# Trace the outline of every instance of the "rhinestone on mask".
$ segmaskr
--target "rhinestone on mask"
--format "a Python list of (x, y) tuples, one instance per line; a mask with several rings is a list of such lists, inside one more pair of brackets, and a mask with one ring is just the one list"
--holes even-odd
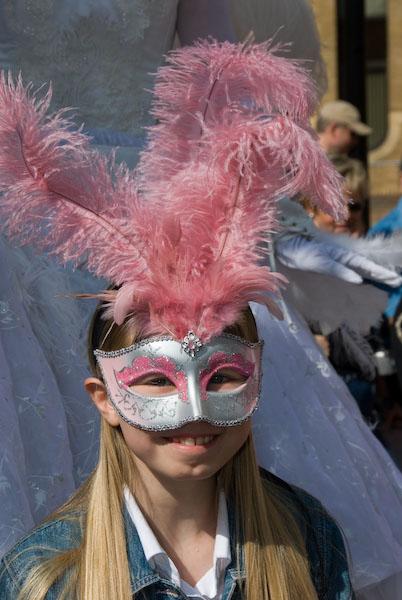
[(193, 331), (190, 330), (183, 340), (181, 345), (185, 352), (194, 358), (195, 354), (200, 350), (203, 344), (199, 337), (195, 335)]

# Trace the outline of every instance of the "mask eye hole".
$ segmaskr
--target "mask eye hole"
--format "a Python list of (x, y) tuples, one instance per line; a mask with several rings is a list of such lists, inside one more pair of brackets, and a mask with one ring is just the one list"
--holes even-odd
[(239, 371), (234, 368), (229, 367), (225, 367), (216, 371), (210, 378), (207, 385), (207, 391), (216, 392), (221, 392), (234, 390), (242, 385), (247, 381), (248, 377)]
[(133, 392), (140, 395), (153, 397), (166, 396), (178, 393), (178, 391), (174, 383), (165, 375), (161, 373), (151, 373), (153, 374), (146, 375), (138, 379), (128, 386)]

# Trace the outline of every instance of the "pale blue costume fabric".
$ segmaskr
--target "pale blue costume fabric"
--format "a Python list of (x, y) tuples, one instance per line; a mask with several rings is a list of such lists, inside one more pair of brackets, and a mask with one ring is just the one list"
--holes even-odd
[[(4, 553), (14, 542), (61, 504), (87, 476), (95, 466), (98, 452), (99, 416), (83, 387), (83, 381), (90, 374), (86, 357), (86, 338), (89, 320), (97, 302), (67, 298), (56, 298), (58, 294), (98, 291), (106, 285), (82, 271), (57, 269), (53, 261), (33, 255), (29, 249), (15, 248), (2, 237), (0, 243), (0, 460), (0, 554)], [(150, 0), (133, 2), (129, 0), (0, 0), (0, 68), (11, 69), (15, 77), (21, 71), (24, 83), (33, 82), (34, 89), (51, 80), (54, 91), (52, 109), (73, 106), (76, 125), (85, 122), (85, 128), (102, 151), (109, 153), (118, 144), (117, 160), (125, 160), (133, 167), (144, 142), (142, 125), (152, 123), (148, 113), (151, 99), (152, 75), (173, 43), (178, 0)]]

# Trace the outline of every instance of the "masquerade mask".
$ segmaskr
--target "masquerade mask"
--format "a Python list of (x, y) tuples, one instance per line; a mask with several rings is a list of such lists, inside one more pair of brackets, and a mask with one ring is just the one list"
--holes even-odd
[(262, 342), (251, 343), (239, 337), (224, 334), (211, 340), (208, 344), (197, 348), (196, 353), (185, 344), (168, 337), (151, 338), (115, 352), (94, 351), (100, 366), (110, 400), (121, 417), (130, 424), (146, 430), (164, 430), (178, 428), (191, 421), (205, 421), (217, 426), (235, 426), (248, 419), (257, 407), (260, 393)]

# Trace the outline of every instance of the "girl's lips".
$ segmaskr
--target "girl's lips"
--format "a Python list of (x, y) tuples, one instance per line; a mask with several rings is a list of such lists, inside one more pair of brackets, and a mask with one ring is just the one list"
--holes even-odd
[(190, 446), (199, 445), (205, 445), (212, 441), (213, 437), (215, 436), (208, 435), (206, 436), (202, 436), (172, 437), (172, 440), (174, 443), (178, 443)]
[(165, 437), (165, 440), (169, 443), (179, 447), (183, 449), (188, 449), (205, 448), (210, 446), (218, 436), (216, 435), (208, 435), (196, 434), (188, 435), (189, 434), (179, 436), (175, 435)]

